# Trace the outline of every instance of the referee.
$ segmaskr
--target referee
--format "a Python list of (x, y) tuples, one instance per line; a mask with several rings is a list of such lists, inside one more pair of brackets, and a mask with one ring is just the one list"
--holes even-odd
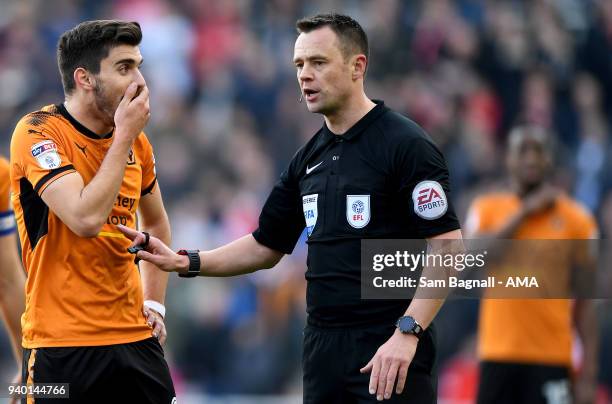
[[(259, 226), (253, 233), (214, 250), (197, 253), (183, 250), (176, 254), (153, 236), (138, 257), (153, 263), (163, 270), (179, 272), (183, 276), (232, 276), (272, 267), (286, 254), (291, 253), (305, 227), (308, 235), (307, 301), (308, 323), (304, 335), (303, 371), (304, 375), (304, 403), (367, 403), (385, 400), (392, 403), (432, 403), (436, 401), (434, 363), (436, 354), (432, 321), (444, 300), (439, 299), (390, 300), (386, 301), (360, 300), (360, 240), (366, 238), (402, 238), (406, 239), (461, 238), (460, 227), (449, 198), (448, 172), (442, 155), (428, 136), (412, 121), (386, 107), (382, 101), (372, 101), (365, 94), (363, 84), (368, 62), (368, 39), (361, 26), (350, 17), (336, 14), (322, 14), (297, 21), (298, 37), (295, 44), (294, 61), (303, 98), (310, 112), (323, 114), (325, 124), (294, 157), (271, 192), (260, 215)], [(122, 227), (123, 232), (138, 245), (145, 241), (141, 233)]]

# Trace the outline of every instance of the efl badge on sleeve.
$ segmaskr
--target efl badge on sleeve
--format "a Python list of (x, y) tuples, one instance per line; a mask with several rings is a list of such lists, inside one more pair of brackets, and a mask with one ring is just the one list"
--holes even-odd
[(422, 181), (416, 185), (412, 193), (414, 212), (423, 219), (432, 220), (442, 217), (446, 213), (448, 206), (446, 195), (440, 183), (433, 181)]
[(317, 204), (318, 198), (318, 194), (312, 194), (308, 195), (303, 195), (303, 209), (308, 237), (311, 235), (316, 224), (317, 219), (318, 215), (318, 208)]
[(31, 152), (32, 156), (36, 159), (39, 165), (44, 169), (54, 169), (59, 167), (61, 163), (61, 159), (57, 151), (57, 146), (52, 140), (47, 140), (34, 144), (31, 148)]
[(348, 223), (354, 228), (363, 228), (370, 222), (370, 195), (347, 195), (346, 204), (346, 215)]

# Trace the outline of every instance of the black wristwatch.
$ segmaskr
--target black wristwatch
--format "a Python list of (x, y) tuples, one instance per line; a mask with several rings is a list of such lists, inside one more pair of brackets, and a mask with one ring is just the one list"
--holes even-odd
[(185, 278), (190, 278), (198, 276), (200, 273), (200, 261), (199, 250), (185, 250), (183, 249), (178, 251), (178, 254), (181, 255), (188, 256), (189, 261), (189, 265), (188, 272), (184, 274), (179, 273), (178, 276)]
[(410, 334), (415, 335), (418, 339), (423, 335), (424, 331), (422, 327), (413, 317), (409, 316), (403, 316), (398, 319), (395, 326), (399, 329), (401, 333), (406, 334)]

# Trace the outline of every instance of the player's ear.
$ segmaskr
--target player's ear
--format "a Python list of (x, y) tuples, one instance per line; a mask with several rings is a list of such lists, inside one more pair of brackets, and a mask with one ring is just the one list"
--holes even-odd
[(359, 55), (354, 55), (351, 59), (352, 80), (356, 80), (361, 78), (363, 79), (365, 75), (366, 71), (367, 64), (367, 60), (366, 56), (362, 54), (357, 54)]
[(95, 87), (95, 79), (91, 73), (85, 69), (81, 67), (74, 70), (73, 76), (74, 82), (75, 80), (76, 87), (80, 87), (86, 90), (93, 90)]

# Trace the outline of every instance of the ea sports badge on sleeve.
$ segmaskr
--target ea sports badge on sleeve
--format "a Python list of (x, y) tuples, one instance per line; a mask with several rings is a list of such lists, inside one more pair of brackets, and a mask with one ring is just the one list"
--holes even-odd
[(446, 196), (441, 184), (436, 181), (427, 180), (421, 182), (416, 185), (412, 193), (414, 212), (423, 219), (432, 220), (442, 217), (447, 212), (448, 205)]
[(370, 195), (346, 195), (346, 217), (349, 224), (354, 228), (363, 228), (370, 222)]
[(309, 238), (316, 224), (317, 219), (318, 215), (318, 207), (317, 203), (318, 199), (318, 194), (312, 194), (303, 196), (303, 210), (306, 224), (307, 234)]

